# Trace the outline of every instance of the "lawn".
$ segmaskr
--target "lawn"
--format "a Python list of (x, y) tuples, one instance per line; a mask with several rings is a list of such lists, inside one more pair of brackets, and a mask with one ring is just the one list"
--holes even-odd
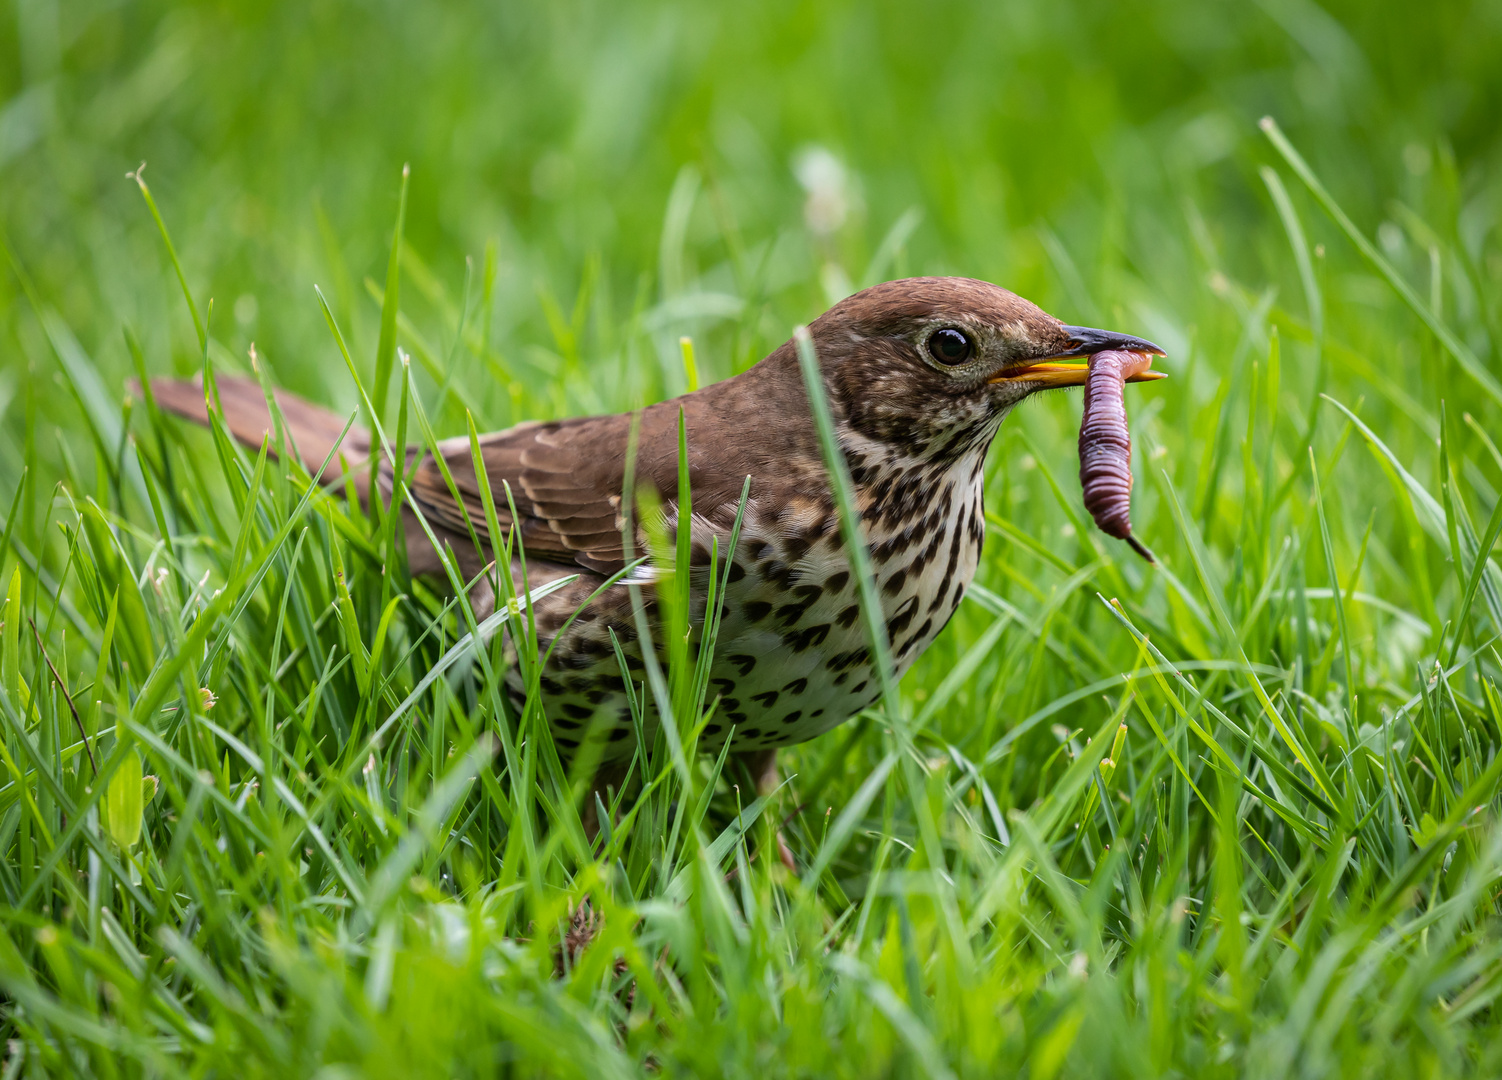
[[(1, 1076), (1102, 1076), (1495, 1076), (1502, 1072), (1502, 448), (1502, 4), (1260, 3), (764, 4), (165, 3), (21, 0), (0, 15), (0, 964)], [(581, 826), (588, 780), (559, 761), (535, 702), (518, 717), (499, 694), (501, 636), (473, 649), (474, 612), (404, 569), (390, 521), (279, 459), (162, 415), (131, 377), (252, 372), (352, 417), (389, 369), (385, 430), (412, 444), (539, 419), (630, 409), (742, 371), (856, 287), (911, 274), (964, 274), (1009, 286), (1066, 321), (1143, 335), (1166, 347), (1168, 380), (1130, 389), (1136, 529), (1161, 559), (1153, 568), (1090, 526), (1076, 480), (1079, 395), (1045, 394), (1009, 418), (988, 459), (986, 543), (976, 587), (940, 639), (882, 704), (784, 755), (786, 784), (770, 799), (659, 743), (595, 843)], [(680, 661), (643, 698), (673, 702), (685, 737), (712, 703)], [(779, 822), (798, 868), (764, 856)]]

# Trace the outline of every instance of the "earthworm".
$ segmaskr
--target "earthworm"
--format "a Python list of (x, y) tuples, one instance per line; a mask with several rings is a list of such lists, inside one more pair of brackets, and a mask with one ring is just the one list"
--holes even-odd
[(1084, 408), (1079, 437), (1080, 476), (1085, 504), (1101, 531), (1125, 541), (1149, 563), (1156, 562), (1152, 552), (1133, 536), (1130, 521), (1130, 495), (1133, 479), (1130, 468), (1130, 437), (1124, 403), (1123, 386), (1129, 377), (1145, 370), (1151, 365), (1151, 355), (1122, 351), (1104, 351), (1090, 356), (1084, 394)]

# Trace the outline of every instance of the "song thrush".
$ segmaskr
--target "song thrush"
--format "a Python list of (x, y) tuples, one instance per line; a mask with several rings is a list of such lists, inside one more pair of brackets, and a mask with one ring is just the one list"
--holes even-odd
[[(810, 325), (838, 438), (852, 477), (897, 674), (907, 670), (949, 621), (975, 574), (984, 539), (983, 474), (986, 452), (1010, 408), (1037, 390), (1084, 383), (1084, 366), (1055, 363), (1109, 349), (1161, 354), (1163, 350), (1141, 338), (1064, 324), (1015, 294), (986, 282), (961, 278), (917, 278), (880, 284), (843, 300)], [(725, 548), (747, 476), (751, 477), (741, 536), (730, 567), (711, 685), (720, 702), (699, 747), (715, 751), (733, 729), (735, 752), (764, 752), (813, 738), (872, 704), (878, 692), (851, 572), (794, 345), (791, 341), (739, 376), (640, 411), (636, 468), (637, 481), (656, 487), (669, 527), (676, 527), (679, 410), (687, 426), (693, 563), (707, 565), (711, 536)], [(621, 414), (523, 424), (480, 439), (503, 530), (516, 526), (525, 545), (531, 587), (572, 574), (579, 579), (540, 602), (536, 615), (540, 646), (553, 652), (540, 686), (557, 745), (568, 754), (590, 739), (606, 765), (632, 754), (631, 719), (610, 630), (624, 643), (629, 666), (642, 664), (628, 585), (606, 589), (554, 640), (563, 624), (624, 561), (621, 496), (632, 416)], [(483, 567), (467, 526), (486, 536), (485, 516), (467, 437), (440, 446), (463, 500), (456, 502), (432, 459), (420, 464), (409, 496), (472, 577)], [(303, 461), (317, 468), (345, 426), (338, 417), (289, 395), (277, 398)], [(224, 420), (236, 436), (257, 447), (270, 424), (262, 389), (250, 379), (219, 379)], [(152, 384), (161, 406), (201, 421), (206, 418), (203, 390), (189, 382), (160, 381)], [(436, 551), (408, 513), (407, 551), (413, 573), (437, 573)], [(354, 430), (338, 449), (352, 466), (370, 453), (370, 435)], [(519, 519), (510, 520), (501, 483), (509, 482)], [(695, 624), (702, 622), (705, 589), (697, 582)], [(507, 689), (519, 700), (524, 688), (514, 671)]]

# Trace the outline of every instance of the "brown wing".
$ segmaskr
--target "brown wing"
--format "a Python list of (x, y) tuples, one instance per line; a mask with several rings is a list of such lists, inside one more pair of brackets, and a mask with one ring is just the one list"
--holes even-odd
[[(734, 521), (746, 476), (757, 476), (760, 496), (787, 485), (807, 493), (825, 483), (800, 382), (786, 392), (764, 366), (683, 397), (649, 406), (639, 413), (636, 466), (638, 481), (656, 488), (667, 509), (675, 500), (678, 481), (678, 436), (680, 412), (687, 429), (689, 475), (695, 519), (726, 533)], [(632, 414), (618, 414), (522, 425), (480, 438), (483, 461), (503, 532), (512, 526), (504, 489), (509, 484), (519, 519), (517, 523), (528, 555), (609, 574), (624, 566), (619, 510)], [(460, 496), (458, 504), (431, 458), (421, 463), (412, 486), (412, 498), (431, 522), (466, 537), (470, 523), (484, 539), (484, 510), (467, 437), (439, 444)], [(816, 475), (805, 476), (793, 462), (806, 459), (818, 464)], [(777, 438), (747, 419), (772, 418)]]
[[(671, 503), (678, 483), (678, 428), (680, 412), (687, 427), (689, 471), (696, 519), (726, 532), (735, 518), (745, 478), (755, 476), (753, 496), (775, 502), (781, 490), (803, 494), (828, 491), (792, 348), (784, 345), (771, 359), (739, 376), (641, 411), (636, 474)], [(517, 525), (529, 557), (611, 574), (624, 564), (618, 513), (632, 415), (619, 414), (521, 425), (480, 438), (483, 461), (503, 532)], [(435, 461), (425, 455), (415, 473), (410, 496), (442, 544), (451, 544), (464, 561), (471, 525), (485, 541), (485, 514), (467, 437), (440, 442), (439, 449), (459, 492), (457, 503)], [(279, 390), (275, 395), (305, 465), (315, 469), (335, 445), (352, 466), (369, 458), (370, 438), (357, 428), (340, 439), (343, 418)], [(221, 375), (218, 381), (227, 425), (237, 438), (256, 448), (271, 424), (260, 385), (253, 380)], [(208, 420), (201, 388), (187, 382), (152, 380), (160, 406), (203, 424)], [(414, 574), (439, 570), (415, 520), (408, 519), (408, 554)], [(505, 496), (508, 484), (517, 512), (514, 522)], [(363, 499), (366, 471), (354, 473)]]
[[(617, 508), (622, 487), (630, 416), (617, 415), (542, 423), (528, 423), (480, 438), (482, 458), (502, 531), (514, 524), (505, 495), (508, 484), (516, 508), (522, 541), (529, 556), (611, 574), (624, 564)], [(461, 498), (457, 504), (436, 463), (429, 457), (417, 468), (410, 494), (429, 521), (465, 536), (470, 524), (485, 539), (485, 511), (467, 437), (443, 441), (439, 446)]]

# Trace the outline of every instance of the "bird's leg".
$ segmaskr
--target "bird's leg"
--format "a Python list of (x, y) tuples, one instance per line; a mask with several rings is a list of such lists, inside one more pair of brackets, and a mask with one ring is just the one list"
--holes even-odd
[(768, 748), (761, 750), (748, 752), (738, 756), (750, 775), (758, 797), (769, 795), (775, 790), (780, 782), (776, 748)]
[(601, 805), (609, 809), (612, 799), (612, 789), (618, 793), (627, 778), (627, 768), (621, 764), (601, 766), (596, 773), (585, 801), (581, 818), (587, 840), (592, 844), (600, 832), (601, 824), (598, 809)]
[[(777, 748), (767, 748), (738, 755), (740, 762), (750, 776), (758, 797), (770, 796), (778, 787), (781, 781), (777, 761)], [(796, 872), (796, 865), (792, 852), (785, 842), (779, 825), (773, 829), (780, 861), (790, 871)]]

